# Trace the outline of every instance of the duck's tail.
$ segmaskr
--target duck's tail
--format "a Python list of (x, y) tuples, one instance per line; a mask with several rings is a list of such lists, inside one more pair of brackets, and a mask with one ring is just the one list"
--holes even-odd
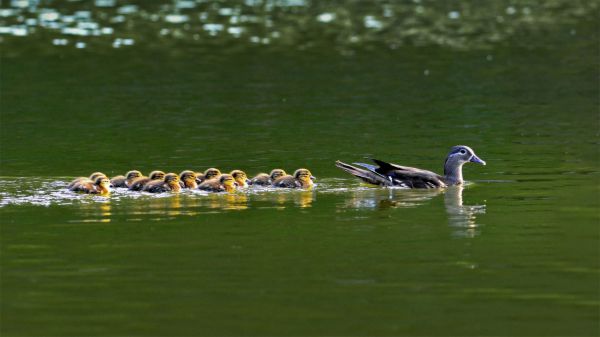
[(338, 160), (335, 164), (337, 167), (366, 182), (370, 184), (387, 186), (390, 185), (390, 181), (382, 175), (376, 172), (370, 170), (366, 170), (346, 163), (344, 163)]

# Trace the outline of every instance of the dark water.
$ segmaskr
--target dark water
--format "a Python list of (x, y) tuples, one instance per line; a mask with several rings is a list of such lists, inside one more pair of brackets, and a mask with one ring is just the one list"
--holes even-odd
[[(24, 335), (527, 335), (586, 336), (599, 334), (599, 214), (598, 25), (584, 20), (562, 25), (529, 41), (525, 35), (501, 46), (461, 51), (435, 46), (353, 51), (352, 55), (328, 48), (304, 52), (250, 48), (242, 51), (207, 50), (190, 45), (167, 50), (140, 46), (110, 51), (100, 48), (46, 50), (33, 37), (3, 42), (0, 84), (0, 197), (1, 335)], [(230, 195), (210, 195), (198, 192), (152, 196), (117, 191), (109, 197), (74, 195), (64, 189), (70, 179), (99, 170), (113, 176), (131, 169), (180, 172), (185, 169), (202, 170), (213, 165), (225, 171), (240, 168), (252, 174), (278, 167), (291, 171), (299, 167), (309, 167), (319, 182), (313, 191), (249, 190)], [(466, 186), (432, 191), (375, 189), (363, 186), (334, 167), (334, 160), (359, 161), (373, 157), (440, 172), (450, 145), (469, 144), (488, 166), (465, 165)]]

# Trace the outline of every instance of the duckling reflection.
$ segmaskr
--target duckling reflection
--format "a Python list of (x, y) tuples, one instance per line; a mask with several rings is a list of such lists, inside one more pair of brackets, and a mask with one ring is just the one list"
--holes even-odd
[(472, 238), (479, 235), (478, 225), (476, 222), (476, 215), (485, 213), (486, 209), (486, 205), (463, 205), (462, 193), (465, 186), (459, 185), (457, 186), (449, 186), (445, 192), (444, 201), (449, 223), (450, 226), (456, 229), (454, 235), (470, 238)]
[(81, 222), (89, 222), (106, 223), (111, 222), (111, 208), (110, 199), (106, 199), (106, 201), (104, 202), (82, 203), (80, 207), (81, 213), (85, 219)]
[(203, 206), (210, 209), (225, 210), (244, 210), (248, 208), (248, 196), (245, 194), (238, 193), (234, 194), (210, 194), (207, 198), (203, 199), (204, 203)]
[(301, 191), (298, 193), (292, 193), (294, 196), (294, 203), (301, 208), (305, 208), (312, 207), (312, 205), (315, 195), (312, 191)]

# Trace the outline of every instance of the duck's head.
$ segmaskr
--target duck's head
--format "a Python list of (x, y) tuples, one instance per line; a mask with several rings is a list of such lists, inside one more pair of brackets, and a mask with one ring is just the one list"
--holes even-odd
[(316, 179), (311, 173), (308, 169), (301, 168), (301, 169), (296, 170), (294, 173), (294, 178), (302, 183), (303, 186), (312, 186), (314, 178), (315, 179)]
[(235, 180), (232, 175), (228, 174), (222, 174), (219, 179), (219, 183), (224, 187), (226, 191), (231, 192), (235, 190)]
[(164, 176), (164, 180), (163, 180), (171, 189), (175, 191), (179, 191), (180, 189), (180, 183), (179, 185), (180, 180), (178, 175), (174, 173), (169, 173)]
[(110, 193), (110, 180), (105, 176), (100, 176), (95, 179), (94, 183), (98, 188), (101, 194), (106, 194)]
[(155, 170), (157, 171), (153, 171), (149, 174), (149, 178), (152, 180), (162, 180), (165, 178), (165, 174), (163, 171)]
[(95, 180), (99, 177), (104, 177), (108, 178), (109, 177), (104, 174), (105, 173), (99, 172), (95, 172), (90, 175), (89, 179), (93, 181), (97, 181)]
[(447, 183), (453, 185), (457, 185), (463, 183), (462, 172), (462, 165), (469, 162), (477, 163), (482, 165), (486, 165), (486, 162), (479, 158), (471, 148), (467, 146), (463, 145), (458, 145), (452, 147), (446, 159), (444, 166), (444, 173)]
[(131, 184), (132, 181), (142, 176), (142, 174), (140, 171), (136, 170), (132, 170), (132, 171), (127, 172), (126, 177), (128, 184)]
[(282, 169), (273, 169), (270, 173), (269, 175), (271, 180), (274, 181), (278, 178), (284, 176), (288, 174)]
[(248, 187), (248, 185), (250, 181), (247, 177), (246, 173), (244, 171), (238, 170), (232, 170), (230, 174), (234, 179), (237, 184), (237, 186), (244, 188)]
[(190, 170), (186, 170), (182, 172), (181, 172), (179, 177), (182, 182), (183, 182), (185, 187), (193, 189), (197, 188), (196, 175), (196, 173)]
[(204, 179), (207, 180), (217, 177), (221, 175), (221, 171), (219, 169), (213, 168), (208, 168), (204, 173)]

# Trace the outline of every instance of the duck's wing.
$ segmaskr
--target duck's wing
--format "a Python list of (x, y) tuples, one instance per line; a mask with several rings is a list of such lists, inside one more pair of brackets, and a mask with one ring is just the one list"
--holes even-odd
[(405, 166), (390, 163), (375, 159), (371, 159), (379, 166), (374, 171), (392, 180), (394, 186), (399, 186), (411, 188), (439, 188), (447, 186), (443, 181), (443, 177), (433, 172), (426, 170)]
[(393, 183), (385, 176), (375, 170), (378, 168), (372, 165), (359, 163), (355, 163), (355, 165), (359, 165), (365, 167), (365, 169), (361, 168), (342, 162), (338, 160), (335, 164), (337, 167), (366, 182), (370, 184), (386, 186), (392, 186)]

